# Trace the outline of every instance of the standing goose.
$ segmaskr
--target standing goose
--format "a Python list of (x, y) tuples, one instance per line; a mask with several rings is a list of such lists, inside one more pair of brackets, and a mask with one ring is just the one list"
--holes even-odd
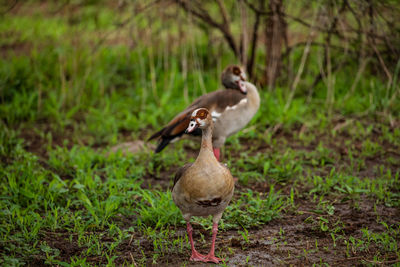
[[(223, 72), (221, 76), (222, 82), (226, 90), (219, 90), (209, 93), (198, 98), (189, 106), (183, 111), (177, 115), (162, 129), (151, 136), (148, 141), (159, 137), (160, 141), (155, 151), (157, 153), (161, 151), (170, 143), (180, 138), (184, 133), (189, 124), (190, 118), (193, 111), (199, 108), (207, 108), (211, 114), (214, 122), (213, 151), (216, 158), (220, 161), (220, 149), (225, 142), (226, 138), (236, 133), (247, 125), (259, 108), (260, 100), (257, 88), (252, 84), (245, 81), (246, 76), (243, 70), (238, 65), (229, 65)], [(200, 131), (196, 130), (189, 134), (200, 135)]]
[[(192, 252), (190, 260), (195, 261), (220, 263), (221, 259), (215, 256), (215, 244), (218, 227), (218, 223), (222, 216), (224, 210), (229, 203), (232, 197), (234, 189), (234, 182), (231, 173), (225, 166), (218, 162), (216, 158), (213, 154), (212, 145), (212, 135), (213, 121), (210, 113), (206, 108), (201, 108), (193, 111), (189, 120), (189, 125), (186, 131), (189, 133), (199, 128), (202, 132), (201, 148), (197, 158), (194, 163), (190, 163), (185, 165), (178, 170), (175, 177), (172, 192), (172, 198), (181, 211), (187, 223), (187, 230)], [(211, 248), (208, 255), (203, 255), (196, 251), (194, 244), (192, 235), (193, 229), (190, 223), (191, 216), (208, 216), (213, 214), (212, 241)]]

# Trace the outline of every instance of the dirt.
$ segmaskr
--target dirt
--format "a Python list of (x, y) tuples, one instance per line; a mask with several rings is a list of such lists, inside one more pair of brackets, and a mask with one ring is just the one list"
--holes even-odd
[[(314, 204), (306, 200), (296, 203), (298, 211), (288, 211), (280, 218), (270, 222), (259, 229), (249, 229), (249, 242), (245, 242), (237, 231), (222, 231), (218, 232), (216, 247), (218, 254), (230, 256), (226, 263), (230, 266), (246, 266), (246, 262), (253, 266), (283, 265), (308, 266), (321, 263), (320, 260), (333, 266), (360, 266), (373, 260), (371, 255), (375, 255), (380, 248), (372, 243), (366, 251), (349, 250), (343, 240), (337, 240), (335, 246), (329, 233), (319, 230), (310, 218), (315, 219), (321, 216), (313, 211), (317, 208)], [(362, 236), (361, 228), (367, 228), (374, 231), (383, 232), (384, 228), (377, 220), (377, 214), (384, 216), (387, 224), (396, 224), (400, 219), (400, 211), (396, 208), (390, 208), (379, 204), (374, 211), (374, 201), (367, 199), (361, 199), (359, 207), (355, 208), (350, 201), (335, 204), (335, 213), (329, 217), (330, 222), (340, 220), (343, 226), (342, 233), (358, 238)], [(188, 248), (182, 253), (175, 253), (165, 254), (157, 260), (157, 264), (153, 264), (151, 260), (154, 248), (152, 242), (137, 233), (132, 233), (132, 237), (118, 245), (114, 254), (118, 256), (116, 263), (121, 265), (125, 262), (138, 264), (138, 259), (143, 257), (141, 249), (149, 260), (144, 264), (149, 265), (177, 266), (185, 263), (189, 266), (206, 266), (210, 264), (188, 262), (190, 252)], [(77, 236), (64, 232), (47, 232), (42, 238), (51, 247), (60, 250), (59, 259), (68, 262), (71, 256), (80, 256), (83, 247), (78, 245)], [(200, 253), (206, 254), (210, 248), (211, 239), (209, 231), (203, 229), (198, 225), (194, 225), (194, 237), (196, 246)], [(86, 261), (95, 264), (106, 263), (106, 257), (89, 256)], [(44, 263), (36, 257), (32, 257), (30, 264), (39, 266)], [(395, 253), (386, 255), (386, 261), (397, 261)], [(176, 235), (184, 236), (186, 232), (183, 226), (182, 229), (178, 229)], [(113, 239), (109, 237), (104, 237), (101, 242), (105, 245)], [(205, 242), (201, 242), (200, 233), (206, 238)]]
[[(385, 230), (378, 218), (382, 218), (387, 224), (399, 225), (400, 217), (400, 209), (375, 203), (376, 201), (363, 195), (356, 201), (331, 197), (327, 197), (334, 206), (333, 215), (319, 214), (317, 205), (308, 194), (309, 188), (300, 185), (294, 208), (289, 208), (283, 211), (280, 217), (257, 229), (249, 229), (249, 239), (247, 243), (237, 230), (220, 231), (217, 237), (216, 250), (218, 255), (226, 255), (228, 266), (254, 266), (283, 265), (306, 266), (325, 263), (334, 266), (361, 266), (374, 262), (374, 255), (380, 254), (384, 260), (381, 265), (389, 265), (400, 261), (395, 253), (385, 252), (372, 241), (367, 250), (355, 249), (340, 238), (334, 242), (330, 231), (323, 231), (318, 223), (321, 216), (329, 220), (328, 229), (340, 226), (336, 236), (343, 235), (347, 237), (361, 238), (363, 234), (361, 229), (365, 228), (375, 232), (381, 232)], [(256, 141), (241, 139), (242, 149), (250, 151), (250, 155), (258, 153), (267, 153), (278, 150), (285, 151), (289, 148), (309, 152), (316, 150), (320, 142), (330, 149), (336, 162), (332, 165), (325, 168), (317, 167), (319, 171), (328, 173), (333, 166), (338, 170), (350, 165), (347, 158), (348, 150), (344, 144), (350, 137), (346, 131), (338, 132), (335, 136), (319, 134), (308, 145), (298, 139), (299, 132), (304, 130), (303, 126), (291, 131), (277, 130), (273, 137), (278, 143), (273, 147)], [(152, 261), (154, 248), (152, 242), (138, 233), (132, 233), (132, 237), (122, 242), (115, 250), (117, 264), (127, 263), (168, 266), (176, 266), (184, 264), (188, 266), (208, 266), (208, 264), (188, 262), (190, 251), (186, 247), (182, 253), (176, 252), (166, 253), (158, 258), (155, 265)], [(376, 168), (383, 164), (394, 173), (400, 169), (400, 158), (399, 149), (385, 142), (378, 142), (382, 147), (381, 152), (367, 158), (365, 166), (353, 174), (361, 178), (372, 179), (376, 176)], [(48, 233), (44, 234), (43, 239), (51, 247), (60, 250), (59, 259), (68, 262), (72, 256), (81, 256), (83, 248), (78, 245), (77, 236), (66, 232)], [(143, 187), (159, 188), (169, 190), (174, 170), (161, 170), (161, 175), (146, 177)], [(198, 250), (204, 254), (210, 249), (211, 233), (198, 225), (194, 225), (194, 237)], [(25, 148), (35, 153), (45, 153), (41, 146), (41, 138), (31, 132), (27, 132), (20, 137), (27, 139)], [(253, 181), (246, 185), (237, 184), (236, 191), (242, 191), (248, 188), (261, 192), (269, 191), (270, 181)], [(143, 149), (143, 142), (129, 143), (134, 140), (127, 140), (120, 148)], [(107, 257), (89, 256), (86, 262), (96, 264), (107, 264)], [(41, 256), (33, 256), (28, 262), (33, 266), (39, 266), (44, 263)], [(276, 188), (284, 194), (290, 194), (290, 185), (278, 184)], [(195, 157), (197, 152), (191, 146), (185, 147), (188, 155)], [(176, 229), (176, 234), (185, 237), (186, 233), (184, 226)], [(134, 218), (120, 218), (128, 228)], [(369, 138), (379, 140), (380, 132), (372, 132)], [(105, 245), (113, 239), (105, 235), (101, 241)], [(361, 147), (362, 140), (357, 140), (352, 143), (352, 147)], [(385, 160), (388, 154), (396, 160), (390, 164)], [(240, 157), (239, 151), (233, 153), (233, 157)], [(146, 262), (140, 262), (144, 255), (148, 258)], [(201, 242), (201, 235), (206, 239)]]
[[(216, 248), (221, 254), (228, 255), (227, 264), (231, 266), (246, 266), (246, 262), (253, 266), (283, 265), (308, 266), (314, 263), (320, 263), (320, 259), (332, 266), (355, 266), (362, 265), (362, 261), (366, 262), (374, 260), (370, 256), (375, 254), (380, 248), (371, 244), (368, 250), (362, 252), (351, 250), (346, 254), (346, 245), (343, 240), (338, 240), (334, 246), (331, 236), (326, 232), (320, 231), (313, 223), (305, 223), (311, 217), (316, 219), (319, 215), (313, 212), (316, 207), (308, 201), (297, 203), (299, 212), (289, 212), (278, 219), (272, 221), (259, 229), (253, 229), (249, 231), (249, 242), (245, 242), (237, 231), (218, 232)], [(376, 221), (376, 214), (373, 208), (373, 201), (366, 199), (362, 201), (363, 205), (355, 209), (350, 202), (335, 205), (335, 213), (329, 220), (340, 219), (343, 224), (343, 233), (359, 238), (363, 235), (359, 229), (367, 227), (371, 230), (378, 231), (383, 231), (383, 226)], [(185, 253), (165, 255), (156, 263), (165, 266), (176, 266), (185, 263), (189, 266), (204, 266), (208, 264), (187, 262), (191, 252), (187, 249)], [(209, 250), (211, 240), (210, 233), (196, 226), (194, 232), (194, 237), (199, 251), (204, 254)], [(119, 248), (121, 253), (118, 259), (121, 263), (125, 260), (129, 262), (142, 257), (137, 247), (126, 241)], [(388, 223), (398, 223), (400, 216), (399, 209), (379, 206), (377, 212), (385, 216)], [(140, 245), (150, 259), (153, 249), (152, 244), (145, 240), (141, 240)], [(393, 260), (397, 259), (395, 254), (387, 256), (387, 260)], [(206, 242), (200, 242), (200, 233), (206, 237)], [(183, 228), (177, 235), (185, 235)], [(151, 265), (149, 260), (146, 264)]]

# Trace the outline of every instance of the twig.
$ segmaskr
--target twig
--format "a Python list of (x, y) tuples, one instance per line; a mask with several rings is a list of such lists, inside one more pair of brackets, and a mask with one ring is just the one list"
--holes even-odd
[(396, 259), (394, 260), (384, 261), (383, 264), (391, 264), (395, 263), (400, 262), (400, 259)]
[(181, 63), (183, 80), (184, 80), (184, 99), (186, 104), (190, 103), (189, 102), (189, 97), (187, 79), (188, 68), (187, 65), (187, 53), (186, 46), (183, 46), (182, 51)]
[(377, 56), (380, 63), (384, 71), (388, 78), (388, 82), (387, 87), (389, 88), (391, 86), (392, 82), (392, 76), (380, 54), (380, 53), (377, 49), (374, 43), (372, 42), (371, 41), (371, 45), (374, 51)]
[(133, 241), (134, 236), (132, 233), (130, 240), (128, 244), (128, 246), (130, 246), (132, 241)]
[(129, 252), (132, 262), (135, 267), (137, 267), (137, 265), (135, 261), (131, 252)]
[(318, 216), (319, 216), (321, 215), (314, 212), (307, 211), (297, 210), (298, 213), (310, 214)]
[(248, 127), (242, 130), (242, 133), (246, 133), (255, 131), (257, 129), (257, 125), (253, 125), (253, 126)]
[(56, 10), (52, 11), (52, 15), (55, 15), (63, 10), (70, 2), (70, 0), (65, 0)]
[(392, 103), (393, 103), (396, 98), (397, 100), (397, 95), (400, 91), (400, 87), (397, 85), (395, 85), (395, 90), (393, 94), (388, 103), (388, 106), (392, 105)]
[[(304, 69), (305, 63), (309, 53), (312, 40), (314, 36), (314, 30), (312, 27), (308, 36), (307, 43), (304, 49), (299, 68), (293, 83), (292, 84), (291, 89), (288, 100), (285, 105), (284, 110), (286, 112), (290, 106), (296, 89), (299, 82)], [(316, 20), (317, 15), (316, 17), (317, 12), (315, 12), (314, 17), (313, 24), (314, 24)]]
[(340, 262), (345, 261), (355, 260), (364, 259), (364, 257), (362, 256), (358, 256), (356, 257), (352, 257), (341, 259), (336, 260), (336, 262)]
[(300, 135), (304, 134), (307, 129), (307, 125), (305, 124), (304, 123), (300, 129), (299, 134)]
[(150, 65), (149, 63), (150, 69), (150, 77), (152, 93), (155, 100), (158, 105), (160, 104), (160, 99), (157, 92), (157, 91), (156, 72), (154, 62), (155, 58), (153, 54), (153, 50), (151, 48), (149, 51), (149, 59)]
[(223, 22), (227, 27), (230, 23), (230, 19), (229, 16), (227, 12), (224, 4), (223, 1), (219, 0), (215, 0), (217, 3), (222, 15), (223, 21)]
[(239, 3), (240, 10), (241, 24), (241, 31), (240, 50), (240, 61), (243, 66), (247, 66), (247, 59), (246, 55), (248, 46), (248, 42), (247, 23), (247, 14), (246, 9), (244, 5), (243, 0), (240, 0)]
[[(334, 77), (332, 77), (332, 72), (331, 57), (329, 45), (327, 45), (326, 48), (324, 55), (325, 55), (327, 72), (327, 89), (326, 104), (328, 108), (328, 113), (329, 117), (331, 117), (334, 100), (334, 88), (335, 90), (334, 83)], [(331, 41), (326, 42), (329, 44), (330, 42)]]
[[(244, 0), (244, 3), (252, 10), (257, 14), (261, 16), (262, 15), (268, 15), (268, 16), (272, 15), (272, 12), (270, 11), (265, 11), (260, 9), (264, 7), (259, 6), (261, 7), (259, 8), (255, 7), (254, 5), (247, 0)], [(263, 0), (260, 0), (260, 2), (263, 2)]]
[(333, 129), (332, 131), (335, 132), (345, 127), (354, 121), (352, 120), (354, 119), (348, 119), (350, 120), (346, 120), (345, 122), (337, 124)]
[[(279, 123), (277, 124), (273, 127), (271, 133), (272, 131), (272, 135), (275, 135), (278, 130), (281, 129), (282, 125), (282, 123)], [(265, 131), (267, 132), (270, 130), (268, 129)]]
[[(115, 23), (116, 27), (118, 28), (122, 28), (130, 22), (132, 21), (132, 19), (140, 13), (146, 11), (146, 10), (154, 5), (155, 5), (162, 1), (160, 0), (155, 0), (153, 1), (141, 8), (136, 9), (130, 17), (119, 23)], [(94, 47), (93, 49), (93, 53), (95, 53), (100, 47), (104, 42), (113, 32), (109, 32), (103, 36), (97, 43)]]
[[(294, 44), (288, 47), (286, 52), (282, 55), (283, 58), (287, 57), (292, 50), (297, 47), (304, 46), (308, 45), (307, 44), (307, 41), (303, 41), (295, 43)], [(339, 45), (330, 44), (330, 48), (333, 48), (341, 51), (345, 51), (346, 49), (346, 47), (338, 46)], [(321, 42), (315, 41), (311, 41), (313, 42), (310, 44), (312, 47), (315, 46), (325, 46), (326, 44)], [(351, 51), (349, 52), (353, 52), (353, 53), (355, 52)]]
[[(175, 2), (181, 6), (185, 11), (190, 13), (192, 14), (199, 19), (213, 27), (219, 29), (228, 43), (228, 44), (236, 56), (239, 56), (239, 52), (233, 36), (231, 32), (230, 33), (229, 25), (226, 25), (222, 23), (219, 23), (212, 18), (207, 11), (203, 9), (201, 4), (197, 4), (197, 1), (191, 1), (189, 5), (186, 0), (175, 0)], [(195, 6), (197, 8), (192, 8)]]
[(282, 63), (282, 43), (285, 42), (286, 44), (286, 38), (287, 24), (283, 16), (283, 8), (284, 8), (282, 0), (271, 0), (268, 7), (272, 13), (268, 18), (267, 17), (265, 23), (268, 25), (265, 27), (266, 45), (266, 60), (265, 77), (267, 85), (270, 90), (274, 88), (277, 78), (279, 74)]
[[(255, 15), (255, 21), (253, 25), (253, 29), (251, 43), (251, 47), (249, 59), (247, 63), (247, 67), (246, 68), (250, 78), (254, 77), (253, 76), (253, 69), (255, 57), (256, 49), (258, 38), (258, 30), (260, 23), (260, 14), (256, 12)], [(260, 0), (260, 6), (263, 5), (264, 1), (265, 0)], [(244, 0), (245, 3), (247, 3), (247, 0)]]
[(368, 262), (370, 263), (384, 265), (391, 264), (395, 263), (400, 262), (400, 259), (391, 260), (387, 261), (383, 261), (369, 260), (365, 258), (363, 258), (363, 260)]
[(370, 60), (370, 58), (365, 58), (367, 59), (362, 59), (362, 61), (358, 70), (356, 76), (352, 85), (350, 89), (346, 94), (344, 98), (344, 102), (345, 101), (353, 94), (358, 83), (360, 79), (362, 74), (364, 71), (367, 64)]
[(4, 15), (11, 11), (18, 3), (18, 0), (15, 0), (14, 2), (10, 7), (0, 14), (0, 15)]

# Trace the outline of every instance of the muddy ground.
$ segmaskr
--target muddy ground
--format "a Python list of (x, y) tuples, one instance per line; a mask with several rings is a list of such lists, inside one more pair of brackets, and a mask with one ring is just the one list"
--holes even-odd
[[(380, 218), (388, 224), (398, 225), (400, 221), (400, 210), (396, 207), (388, 207), (368, 196), (363, 195), (357, 200), (331, 196), (326, 197), (334, 207), (334, 212), (329, 218), (328, 230), (322, 231), (318, 222), (321, 214), (316, 211), (318, 201), (313, 201), (308, 193), (310, 188), (298, 184), (297, 188), (299, 197), (295, 199), (295, 206), (284, 209), (280, 216), (259, 228), (249, 229), (247, 242), (237, 230), (221, 231), (217, 235), (216, 253), (226, 257), (226, 265), (231, 266), (273, 266), (280, 265), (307, 266), (315, 264), (320, 265), (327, 264), (333, 266), (363, 266), (369, 264), (387, 266), (398, 264), (400, 260), (395, 252), (389, 253), (383, 251), (381, 246), (373, 242), (365, 250), (357, 248), (357, 244), (350, 244), (348, 237), (352, 236), (356, 239), (362, 239), (362, 228), (380, 232), (385, 231), (384, 227), (380, 222)], [(255, 144), (246, 139), (241, 140), (243, 149), (259, 146), (250, 153), (269, 153), (274, 149), (280, 149), (284, 151), (289, 148), (296, 150), (313, 151), (322, 140), (339, 158), (334, 165), (337, 170), (344, 168), (350, 164), (343, 156), (347, 155), (346, 141), (351, 138), (346, 132), (331, 136), (321, 135), (316, 134), (316, 139), (306, 145), (296, 138), (300, 131), (304, 131), (303, 126), (289, 132), (275, 128), (274, 137), (277, 141), (275, 147), (264, 145), (257, 140)], [(182, 253), (168, 253), (159, 257), (155, 265), (151, 260), (154, 249), (153, 244), (142, 235), (138, 233), (132, 233), (131, 238), (126, 240), (116, 248), (117, 263), (122, 265), (128, 263), (139, 266), (140, 264), (162, 266), (198, 266), (213, 265), (188, 261), (190, 250), (186, 247)], [(400, 169), (400, 154), (398, 148), (384, 142), (380, 142), (383, 148), (383, 152), (366, 159), (367, 164), (363, 169), (353, 174), (366, 179), (373, 179), (374, 171), (379, 164), (384, 164), (394, 173)], [(70, 232), (50, 232), (43, 235), (43, 239), (52, 247), (60, 250), (60, 260), (68, 262), (73, 255), (81, 255), (75, 235), (70, 240)], [(155, 187), (170, 191), (172, 170), (162, 171), (158, 177), (148, 176), (145, 180), (144, 187)], [(211, 233), (198, 225), (194, 224), (194, 237), (197, 249), (204, 254), (208, 252), (211, 241)], [(25, 148), (45, 158), (45, 151), (41, 149), (41, 138), (32, 134), (25, 132), (22, 137), (27, 140)], [(245, 186), (239, 183), (236, 187), (236, 191), (242, 191), (248, 188), (261, 192), (268, 192), (271, 182), (254, 181)], [(107, 260), (101, 257), (88, 257), (87, 262), (91, 264), (105, 264)], [(277, 184), (278, 189), (284, 194), (289, 194), (292, 184)], [(340, 224), (341, 230), (334, 241), (330, 230)], [(43, 264), (43, 260), (39, 258), (31, 258), (30, 265), (39, 266)], [(197, 153), (193, 148), (189, 146), (185, 148), (189, 155), (195, 157)], [(395, 158), (397, 163), (386, 163), (385, 159), (389, 155)], [(326, 174), (330, 169), (316, 169), (314, 171), (320, 175)], [(177, 235), (186, 236), (186, 229), (175, 229)], [(352, 141), (354, 147), (361, 146), (362, 139)], [(127, 225), (136, 218), (120, 218)], [(380, 135), (379, 131), (372, 134), (372, 140), (378, 140)], [(381, 255), (384, 261), (375, 260), (373, 255)], [(141, 261), (144, 253), (148, 257), (146, 262)], [(233, 157), (240, 157), (239, 152), (233, 152)], [(107, 243), (110, 239), (104, 238), (102, 242)], [(201, 241), (203, 235), (205, 240)]]
[[(377, 254), (381, 248), (376, 245), (370, 245), (367, 251), (358, 251), (352, 247), (348, 247), (344, 240), (338, 240), (334, 243), (329, 233), (320, 231), (313, 220), (319, 217), (317, 213), (313, 212), (316, 208), (314, 204), (305, 200), (297, 202), (297, 211), (290, 211), (281, 215), (280, 219), (275, 219), (258, 229), (249, 229), (249, 242), (245, 241), (237, 231), (222, 231), (218, 233), (216, 245), (218, 255), (225, 255), (229, 257), (225, 263), (229, 266), (269, 266), (283, 265), (306, 266), (326, 263), (332, 266), (363, 266), (369, 263), (375, 263), (373, 256)], [(385, 230), (383, 225), (377, 222), (377, 214), (381, 215), (388, 224), (397, 224), (400, 219), (400, 213), (398, 208), (391, 208), (379, 205), (375, 212), (374, 207), (374, 201), (367, 199), (360, 199), (360, 207), (354, 208), (351, 201), (335, 204), (335, 213), (329, 220), (342, 221), (344, 234), (358, 238), (362, 238), (361, 227), (380, 232)], [(124, 241), (117, 249), (117, 262), (122, 264), (127, 262), (140, 265), (137, 261), (144, 256), (137, 246), (135, 240), (140, 240), (140, 248), (150, 258), (145, 265), (166, 266), (201, 266), (212, 265), (195, 262), (187, 262), (191, 251), (187, 248), (184, 253), (167, 254), (159, 258), (156, 264), (152, 264), (151, 257), (154, 250), (153, 244), (135, 232), (131, 239)], [(75, 238), (71, 242), (67, 241), (70, 234), (66, 233), (47, 233), (44, 238), (50, 246), (61, 250), (61, 259), (68, 262), (71, 256), (81, 254)], [(201, 253), (206, 254), (210, 247), (211, 239), (210, 232), (204, 229), (199, 225), (193, 224), (196, 247)], [(378, 265), (389, 266), (400, 261), (394, 252), (391, 256), (386, 254), (386, 260)], [(104, 258), (98, 257), (88, 257), (87, 262), (94, 264), (104, 264)], [(186, 232), (184, 227), (177, 231), (177, 235), (185, 236)], [(42, 265), (42, 261), (38, 259), (37, 263), (33, 260), (32, 265)], [(205, 242), (201, 242), (201, 233), (205, 238)], [(107, 242), (112, 240), (103, 239), (102, 242)]]

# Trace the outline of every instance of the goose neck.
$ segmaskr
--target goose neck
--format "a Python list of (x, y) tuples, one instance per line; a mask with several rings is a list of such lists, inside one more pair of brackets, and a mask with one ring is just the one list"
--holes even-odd
[(203, 129), (202, 130), (202, 137), (201, 146), (201, 150), (208, 150), (212, 151), (212, 128), (210, 124), (209, 126)]

